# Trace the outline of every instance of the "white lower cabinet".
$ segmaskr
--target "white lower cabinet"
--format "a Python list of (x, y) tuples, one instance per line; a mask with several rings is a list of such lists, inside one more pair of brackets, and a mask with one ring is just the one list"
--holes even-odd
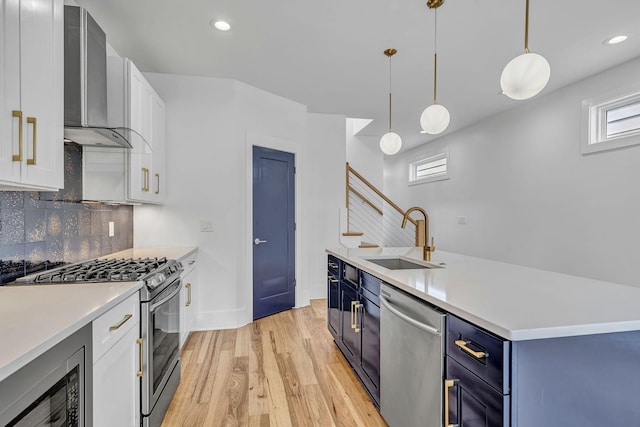
[(137, 293), (96, 319), (93, 324), (93, 427), (99, 427), (103, 426), (108, 427), (119, 426), (123, 427), (140, 425), (140, 383), (141, 365), (140, 350), (142, 345), (139, 341), (140, 333), (139, 298)]
[(183, 288), (180, 295), (180, 343), (181, 349), (184, 344), (190, 332), (195, 329), (196, 321), (196, 290), (197, 270), (196, 266), (197, 258), (197, 253), (194, 253), (180, 260), (184, 267), (181, 279), (183, 284)]

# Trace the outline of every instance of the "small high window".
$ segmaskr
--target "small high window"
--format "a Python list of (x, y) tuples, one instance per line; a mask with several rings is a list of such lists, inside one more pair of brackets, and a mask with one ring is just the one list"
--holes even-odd
[(448, 150), (419, 160), (410, 164), (409, 171), (409, 185), (412, 185), (442, 180), (449, 179), (448, 173), (449, 171), (449, 159)]
[(583, 101), (583, 117), (586, 123), (583, 124), (584, 133), (582, 145), (582, 153), (586, 154), (594, 152), (619, 148), (640, 144), (640, 89), (636, 88), (633, 90), (626, 90), (613, 96)]

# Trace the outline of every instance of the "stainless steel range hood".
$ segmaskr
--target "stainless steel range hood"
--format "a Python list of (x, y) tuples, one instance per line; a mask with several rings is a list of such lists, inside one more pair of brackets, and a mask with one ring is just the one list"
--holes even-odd
[(132, 131), (119, 124), (108, 124), (107, 100), (108, 96), (107, 83), (106, 35), (95, 21), (84, 8), (73, 6), (64, 6), (65, 65), (64, 76), (65, 92), (64, 111), (65, 139), (81, 145), (121, 148), (133, 148), (129, 140)]

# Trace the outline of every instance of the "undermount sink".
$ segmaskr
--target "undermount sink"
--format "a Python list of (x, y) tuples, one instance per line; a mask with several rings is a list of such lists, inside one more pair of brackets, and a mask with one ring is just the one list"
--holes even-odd
[(364, 258), (368, 261), (388, 269), (393, 270), (425, 269), (440, 268), (440, 266), (419, 264), (412, 262), (402, 258)]

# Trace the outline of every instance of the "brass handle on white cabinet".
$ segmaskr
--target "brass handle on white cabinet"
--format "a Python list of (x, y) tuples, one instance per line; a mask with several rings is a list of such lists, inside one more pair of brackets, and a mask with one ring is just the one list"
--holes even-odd
[(123, 319), (122, 321), (115, 325), (110, 327), (109, 330), (109, 331), (113, 331), (117, 330), (122, 326), (129, 320), (134, 316), (131, 314), (126, 314)]
[(459, 424), (449, 424), (449, 388), (454, 387), (457, 380), (451, 379), (445, 379), (444, 382), (444, 427), (457, 427)]
[(190, 283), (186, 283), (185, 286), (188, 292), (187, 302), (185, 304), (186, 308), (187, 307), (191, 305), (191, 285)]
[(480, 351), (475, 351), (468, 347), (469, 342), (462, 340), (456, 340), (455, 343), (457, 346), (467, 353), (473, 356), (478, 359), (480, 359), (488, 357), (488, 353)]
[(19, 119), (18, 136), (19, 147), (19, 151), (18, 155), (12, 155), (12, 161), (17, 162), (15, 161), (22, 162), (23, 142), (23, 131), (22, 116), (22, 112), (18, 110), (12, 110), (12, 117)]
[(27, 165), (36, 165), (36, 157), (37, 145), (36, 147), (37, 141), (36, 135), (37, 129), (37, 122), (35, 117), (27, 117), (27, 123), (33, 125), (32, 144), (33, 142), (33, 156), (31, 159), (27, 159)]
[(157, 190), (156, 189), (155, 194), (159, 194), (160, 192), (160, 175), (161, 174), (157, 173), (154, 175), (156, 176)]
[(137, 377), (142, 377), (143, 375), (143, 340), (142, 338), (138, 338), (137, 337), (136, 342), (139, 346), (139, 365), (140, 369), (136, 374)]
[(149, 190), (149, 169), (147, 168), (141, 168), (142, 172), (142, 182), (143, 180), (141, 191), (146, 192), (150, 191)]

